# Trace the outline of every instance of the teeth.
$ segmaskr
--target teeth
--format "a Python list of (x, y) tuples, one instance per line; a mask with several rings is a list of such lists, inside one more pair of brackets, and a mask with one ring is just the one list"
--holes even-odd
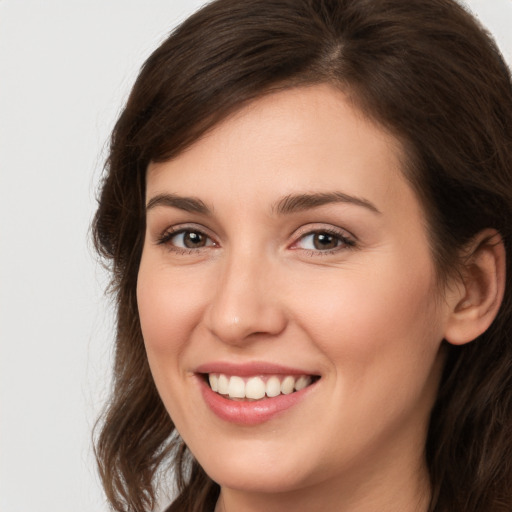
[(219, 380), (218, 376), (214, 374), (210, 374), (209, 377), (209, 381), (211, 389), (216, 392), (218, 391), (218, 380)]
[(265, 384), (261, 378), (257, 377), (250, 378), (245, 386), (245, 397), (252, 399), (260, 399), (264, 397), (266, 392), (266, 388)]
[(241, 399), (258, 400), (266, 397), (275, 397), (281, 394), (287, 395), (295, 391), (299, 391), (310, 385), (313, 380), (310, 376), (303, 375), (298, 377), (288, 376), (281, 380), (276, 376), (272, 376), (266, 379), (259, 377), (252, 377), (245, 381), (242, 377), (236, 376), (227, 376), (223, 374), (210, 374), (208, 376), (211, 389), (220, 394), (227, 396), (232, 399)]
[(266, 395), (269, 397), (273, 397), (278, 396), (281, 392), (281, 385), (280, 381), (277, 377), (273, 376), (272, 375), (267, 382), (266, 387)]
[(233, 376), (229, 379), (228, 394), (230, 398), (245, 398), (245, 384), (242, 378), (237, 376)]
[(286, 394), (284, 395), (290, 394), (293, 392), (295, 384), (295, 379), (291, 376), (290, 376), (285, 377), (285, 378), (281, 384), (281, 393)]
[(228, 378), (224, 375), (221, 374), (218, 379), (218, 393), (221, 394), (227, 395), (228, 393), (229, 386), (229, 382)]
[(296, 391), (301, 391), (299, 390), (303, 389), (308, 386), (311, 382), (311, 378), (308, 376), (300, 376), (295, 383), (294, 387)]

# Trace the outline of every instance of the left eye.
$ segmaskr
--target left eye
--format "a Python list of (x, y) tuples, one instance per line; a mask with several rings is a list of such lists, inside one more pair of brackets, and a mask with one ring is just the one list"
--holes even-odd
[(203, 233), (199, 231), (188, 230), (184, 230), (173, 234), (170, 234), (167, 239), (166, 242), (176, 247), (184, 249), (196, 249), (215, 245), (214, 243), (208, 236)]
[(302, 249), (320, 251), (326, 251), (336, 249), (345, 245), (351, 245), (349, 241), (346, 238), (339, 234), (331, 233), (327, 231), (319, 231), (307, 234), (301, 237), (296, 246)]

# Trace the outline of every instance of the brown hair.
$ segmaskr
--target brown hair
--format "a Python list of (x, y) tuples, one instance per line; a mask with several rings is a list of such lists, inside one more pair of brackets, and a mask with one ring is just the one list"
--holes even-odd
[(149, 162), (172, 158), (221, 120), (251, 100), (278, 89), (328, 82), (344, 90), (364, 113), (397, 136), (406, 150), (406, 174), (425, 208), (429, 224), (433, 256), (441, 277), (449, 275), (457, 266), (461, 248), (482, 229), (492, 227), (501, 233), (507, 252), (507, 277), (505, 297), (496, 321), (478, 340), (461, 347), (451, 346), (428, 434), (426, 455), (432, 486), (431, 512), (495, 512), (512, 510), (512, 113), (512, 88), (510, 74), (492, 39), (459, 4), (449, 0), (215, 0), (186, 20), (146, 61), (114, 130), (94, 226), (95, 246), (111, 263), (117, 308), (117, 333), (112, 397), (101, 422), (96, 444), (97, 461), (108, 499), (116, 511), (150, 511), (155, 499), (155, 481), (161, 468), (170, 464), (175, 472), (178, 496), (169, 511), (206, 511), (214, 508), (219, 490), (183, 445), (156, 391), (146, 359), (137, 310), (136, 283), (145, 230), (144, 206), (145, 174)]

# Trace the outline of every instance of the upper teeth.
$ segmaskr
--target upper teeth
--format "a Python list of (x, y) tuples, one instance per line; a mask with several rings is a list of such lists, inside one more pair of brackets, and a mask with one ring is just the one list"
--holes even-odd
[(312, 380), (310, 376), (290, 376), (280, 377), (276, 376), (264, 377), (256, 376), (244, 379), (238, 376), (227, 376), (224, 374), (209, 374), (209, 382), (212, 390), (220, 394), (230, 396), (228, 397), (242, 399), (244, 398), (256, 400), (265, 397), (274, 397), (280, 394), (289, 394), (294, 391), (298, 391), (308, 386)]

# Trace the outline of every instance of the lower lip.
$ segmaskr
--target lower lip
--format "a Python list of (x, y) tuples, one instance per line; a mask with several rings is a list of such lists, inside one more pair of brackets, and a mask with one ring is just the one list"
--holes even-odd
[(201, 376), (198, 376), (203, 397), (206, 403), (213, 412), (220, 418), (225, 421), (242, 425), (255, 425), (263, 423), (279, 415), (297, 404), (316, 386), (316, 382), (299, 391), (286, 395), (280, 395), (255, 401), (237, 401), (228, 399), (211, 390), (211, 389)]

